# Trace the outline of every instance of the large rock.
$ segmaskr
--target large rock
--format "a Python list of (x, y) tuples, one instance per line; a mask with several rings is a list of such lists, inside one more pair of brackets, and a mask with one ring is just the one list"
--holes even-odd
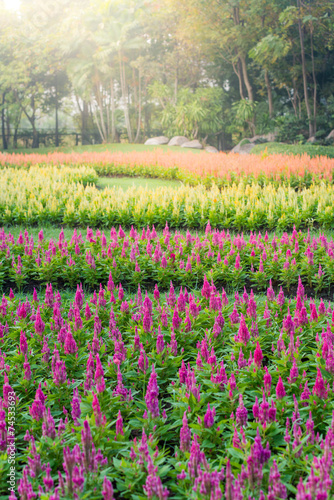
[(307, 143), (311, 143), (311, 144), (316, 142), (316, 138), (315, 136), (311, 136), (307, 141)]
[(219, 152), (215, 147), (208, 145), (205, 147), (205, 151), (212, 153), (217, 153)]
[(255, 144), (249, 143), (251, 144), (246, 144), (242, 146), (239, 152), (239, 154), (249, 154), (251, 151), (255, 146)]
[(334, 129), (333, 129), (326, 138), (326, 140), (330, 140), (330, 139), (334, 140)]
[(189, 139), (184, 136), (175, 136), (169, 141), (168, 146), (183, 146), (181, 145), (185, 143), (190, 141), (189, 140)]
[(202, 149), (203, 149), (203, 147), (201, 143), (197, 140), (191, 140), (193, 141), (189, 141), (182, 144), (181, 147), (189, 148)]
[(161, 145), (168, 144), (169, 140), (170, 139), (164, 136), (159, 136), (157, 137), (151, 138), (145, 141), (147, 142), (143, 143), (146, 145)]
[(261, 135), (256, 135), (253, 137), (249, 139), (248, 139), (250, 143), (263, 142), (261, 141), (273, 142), (276, 140), (277, 136), (278, 135), (274, 132), (272, 132), (267, 134)]
[(231, 151), (231, 152), (241, 154), (249, 154), (251, 151), (255, 146), (255, 144), (250, 142), (250, 139), (244, 139), (238, 143)]

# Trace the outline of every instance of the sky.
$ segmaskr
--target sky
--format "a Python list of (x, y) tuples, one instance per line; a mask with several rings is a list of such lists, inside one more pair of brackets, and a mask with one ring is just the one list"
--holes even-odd
[(18, 10), (18, 9), (20, 5), (20, 0), (4, 0), (5, 7), (12, 10)]

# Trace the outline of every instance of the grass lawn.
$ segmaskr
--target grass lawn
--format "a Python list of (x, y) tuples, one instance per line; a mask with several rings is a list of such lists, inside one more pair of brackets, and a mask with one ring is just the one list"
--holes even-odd
[(142, 144), (114, 143), (109, 144), (90, 145), (80, 146), (66, 146), (55, 148), (57, 147), (42, 147), (35, 149), (27, 148), (9, 149), (5, 151), (0, 150), (5, 153), (28, 154), (46, 154), (50, 152), (57, 152), (70, 153), (72, 152), (81, 153), (86, 151), (91, 152), (101, 152), (108, 151), (117, 152), (146, 151), (153, 151), (157, 149), (161, 149), (165, 151), (174, 151), (186, 153), (198, 153), (202, 150), (187, 148), (183, 148), (176, 146), (171, 147), (166, 145), (161, 146), (150, 146)]
[[(80, 153), (85, 151), (92, 152), (97, 152), (112, 151), (117, 152), (146, 151), (152, 151), (159, 149), (165, 152), (170, 151), (174, 151), (191, 154), (197, 154), (204, 150), (190, 149), (192, 148), (170, 147), (165, 145), (161, 146), (149, 146), (142, 144), (115, 143), (111, 144), (107, 144), (80, 146), (65, 146), (57, 148), (53, 147), (41, 147), (37, 149), (26, 148), (11, 149), (2, 152), (28, 154), (45, 154), (57, 151), (68, 153), (75, 152)], [(295, 154), (295, 155), (307, 153), (311, 157), (322, 155), (334, 158), (334, 146), (323, 146), (308, 144), (300, 145), (286, 144), (274, 142), (257, 145), (252, 149), (251, 154), (262, 154), (266, 149), (269, 154), (279, 153), (282, 154)]]
[(269, 154), (291, 154), (296, 155), (307, 154), (311, 157), (320, 156), (326, 156), (334, 159), (334, 146), (326, 146), (307, 144), (299, 145), (287, 144), (272, 142), (274, 143), (266, 143), (257, 145), (252, 149), (251, 154), (262, 154), (266, 149)]
[(169, 187), (176, 188), (182, 185), (181, 181), (171, 180), (159, 179), (139, 177), (102, 177), (98, 179), (97, 186), (100, 190), (106, 187), (121, 187), (124, 191), (133, 186), (140, 187), (146, 187), (149, 189), (153, 190), (159, 187)]

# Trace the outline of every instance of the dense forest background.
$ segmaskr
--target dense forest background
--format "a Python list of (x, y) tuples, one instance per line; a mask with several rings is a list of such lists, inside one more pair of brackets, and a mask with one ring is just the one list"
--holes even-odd
[(143, 142), (146, 138), (158, 135), (184, 135), (227, 149), (243, 137), (276, 132), (278, 141), (301, 142), (314, 137), (319, 142), (326, 143), (328, 134), (334, 127), (334, 0), (189, 0), (185, 1), (167, 0), (57, 0), (22, 0), (20, 10), (10, 12), (0, 1), (0, 102), (2, 149), (28, 145), (38, 147), (41, 143), (58, 145), (73, 140), (84, 144), (110, 142)]

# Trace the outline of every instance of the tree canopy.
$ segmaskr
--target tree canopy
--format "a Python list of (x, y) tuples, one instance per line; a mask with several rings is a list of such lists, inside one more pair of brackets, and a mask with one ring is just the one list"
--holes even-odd
[(54, 131), (55, 145), (59, 144), (60, 131), (74, 131), (81, 134), (82, 143), (119, 141), (140, 142), (154, 135), (181, 135), (206, 141), (225, 149), (242, 137), (276, 131), (280, 140), (304, 140), (314, 136), (321, 141), (334, 126), (334, 21), (332, 0), (190, 0), (183, 2), (172, 0), (73, 0), (61, 0), (57, 3), (40, 0), (22, 0), (19, 12), (7, 11), (0, 1), (0, 97), (2, 148), (17, 147), (21, 130), (31, 136), (30, 144), (37, 148), (42, 131)]

